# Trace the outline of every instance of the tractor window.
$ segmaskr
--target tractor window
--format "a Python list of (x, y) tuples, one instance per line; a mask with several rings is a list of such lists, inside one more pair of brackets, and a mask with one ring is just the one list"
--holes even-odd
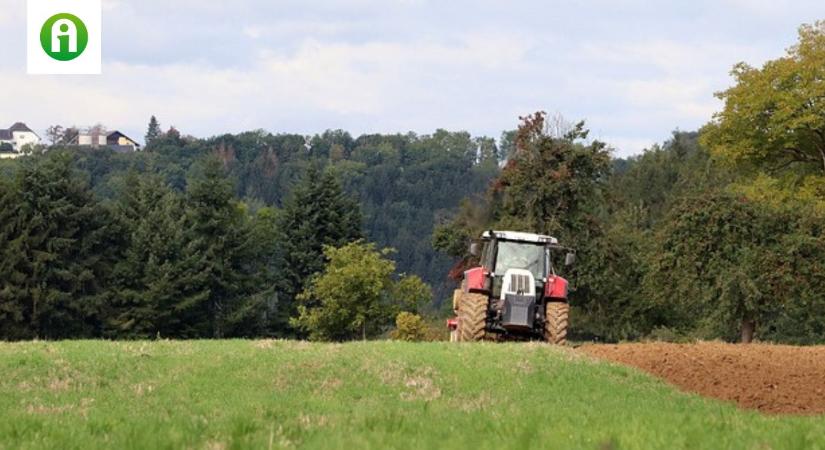
[(509, 269), (525, 269), (530, 271), (538, 281), (545, 277), (545, 247), (540, 244), (533, 244), (521, 242), (498, 241), (498, 254), (496, 260), (496, 265), (494, 271), (497, 275), (503, 275)]

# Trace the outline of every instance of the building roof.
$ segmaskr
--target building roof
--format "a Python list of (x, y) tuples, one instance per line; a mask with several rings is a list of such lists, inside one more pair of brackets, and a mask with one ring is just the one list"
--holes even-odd
[(0, 140), (12, 140), (13, 138), (12, 132), (9, 130), (4, 129), (0, 129)]
[(119, 131), (115, 130), (107, 135), (107, 139), (117, 139), (122, 137), (136, 144), (138, 142)]
[(12, 132), (12, 133), (16, 131), (21, 132), (33, 132), (27, 125), (21, 122), (17, 122), (10, 127), (8, 131)]

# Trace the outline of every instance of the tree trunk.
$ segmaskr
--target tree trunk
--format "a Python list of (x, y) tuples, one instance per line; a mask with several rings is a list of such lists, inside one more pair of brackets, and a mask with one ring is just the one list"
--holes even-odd
[(756, 324), (753, 319), (743, 318), (741, 326), (741, 343), (746, 344), (750, 344), (753, 340), (755, 332)]

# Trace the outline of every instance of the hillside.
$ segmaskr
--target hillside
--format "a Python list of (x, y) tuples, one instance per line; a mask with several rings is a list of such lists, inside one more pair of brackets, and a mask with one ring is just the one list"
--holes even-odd
[(485, 345), (411, 344), (378, 342), (331, 345), (278, 341), (103, 342), (82, 341), (58, 343), (38, 342), (0, 345), (0, 448), (460, 448), (809, 448), (825, 445), (825, 424), (817, 418), (770, 417), (737, 409), (733, 405), (685, 394), (634, 369), (598, 362), (575, 350), (563, 350), (537, 344)]

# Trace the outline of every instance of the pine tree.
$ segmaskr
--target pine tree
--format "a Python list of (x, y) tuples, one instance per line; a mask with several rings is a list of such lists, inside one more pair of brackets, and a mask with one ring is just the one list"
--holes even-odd
[(120, 194), (116, 208), (116, 213), (126, 244), (114, 269), (111, 298), (107, 306), (106, 317), (107, 334), (113, 337), (150, 338), (158, 335), (176, 338), (193, 338), (210, 336), (210, 329), (206, 305), (210, 291), (205, 285), (207, 274), (204, 255), (198, 251), (189, 231), (191, 227), (182, 198), (163, 183), (159, 177), (147, 176), (140, 178), (132, 171), (126, 178), (125, 189)]
[(53, 152), (44, 157), (25, 160), (12, 185), (4, 185), (0, 202), (2, 206), (0, 234), (0, 328), (3, 338), (19, 339), (37, 337), (48, 339), (91, 337), (100, 335), (99, 313), (105, 281), (111, 261), (113, 244), (110, 217), (95, 199), (87, 184), (73, 171), (69, 154)]
[(17, 269), (24, 264), (25, 253), (20, 249), (24, 244), (24, 237), (20, 234), (25, 219), (18, 214), (23, 208), (23, 198), (17, 185), (0, 178), (0, 284), (0, 330), (0, 339), (23, 339), (32, 337), (34, 334), (30, 328), (30, 320), (26, 320), (30, 313), (25, 302), (20, 299), (25, 293), (21, 292), (21, 286), (26, 276)]
[(281, 272), (285, 266), (284, 258), (283, 233), (280, 227), (280, 211), (271, 207), (263, 207), (258, 210), (252, 223), (255, 247), (260, 253), (260, 265), (259, 274), (262, 286), (267, 286), (272, 290), (265, 296), (265, 311), (264, 318), (266, 335), (276, 337), (286, 337), (285, 331), (279, 322), (278, 311), (278, 299), (286, 290), (286, 282)]
[(249, 335), (261, 332), (265, 316), (266, 298), (272, 290), (260, 282), (262, 251), (255, 245), (253, 229), (245, 213), (234, 198), (232, 185), (225, 177), (221, 163), (215, 158), (209, 158), (202, 165), (202, 174), (190, 182), (187, 192), (188, 212), (192, 224), (191, 233), (197, 249), (205, 259), (207, 278), (203, 286), (209, 290), (208, 309), (212, 337)]
[(285, 265), (281, 271), (285, 287), (278, 313), (285, 327), (288, 319), (296, 315), (295, 297), (304, 290), (310, 277), (324, 269), (323, 246), (339, 247), (362, 238), (361, 226), (362, 218), (358, 203), (346, 195), (332, 173), (328, 171), (321, 173), (317, 167), (311, 166), (286, 202), (281, 218), (281, 226), (284, 236), (284, 257)]
[(146, 147), (153, 143), (162, 133), (160, 125), (156, 117), (152, 115), (149, 122), (147, 133), (145, 137)]

